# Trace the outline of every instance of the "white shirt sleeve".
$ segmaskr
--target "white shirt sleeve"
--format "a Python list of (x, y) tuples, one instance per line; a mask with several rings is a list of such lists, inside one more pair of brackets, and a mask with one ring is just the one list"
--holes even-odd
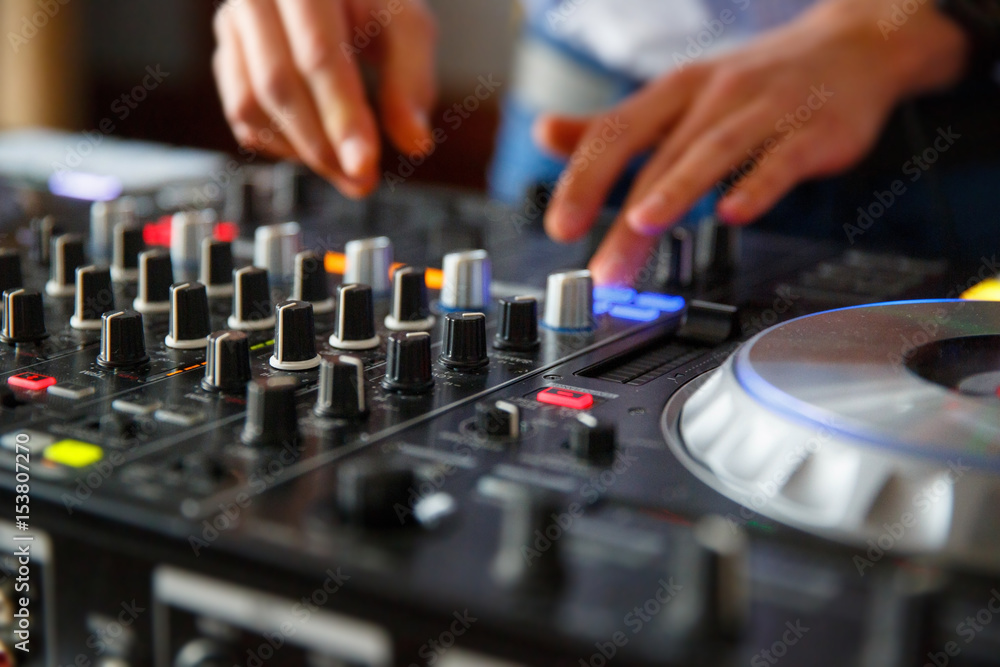
[(587, 53), (609, 68), (642, 79), (649, 79), (695, 60), (722, 52), (744, 41), (755, 33), (791, 18), (815, 0), (522, 0), (533, 23), (545, 30), (553, 37)]

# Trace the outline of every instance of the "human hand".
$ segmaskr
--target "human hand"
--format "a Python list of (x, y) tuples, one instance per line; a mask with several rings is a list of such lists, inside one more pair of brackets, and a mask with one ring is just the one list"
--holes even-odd
[[(963, 31), (927, 2), (898, 30), (883, 34), (878, 21), (888, 18), (895, 0), (827, 0), (794, 22), (766, 34), (748, 46), (706, 62), (695, 63), (655, 81), (608, 112), (589, 118), (550, 116), (540, 119), (534, 128), (536, 141), (556, 154), (569, 156), (569, 164), (557, 186), (544, 223), (550, 236), (563, 242), (578, 239), (590, 229), (612, 186), (635, 155), (651, 150), (651, 157), (637, 177), (623, 209), (589, 266), (599, 284), (630, 283), (649, 261), (659, 235), (679, 220), (703, 195), (717, 187), (724, 195), (716, 212), (726, 224), (747, 224), (766, 212), (799, 182), (840, 173), (858, 162), (873, 146), (890, 112), (901, 99), (950, 84), (962, 75), (968, 47)], [(607, 130), (620, 127), (617, 136)]]
[(378, 112), (387, 135), (405, 153), (423, 153), (430, 144), (431, 130), (428, 118), (435, 98), (434, 53), (437, 25), (423, 0), (226, 0), (213, 21), (218, 45), (212, 61), (226, 117), (241, 145), (283, 158), (299, 159), (346, 194), (360, 198), (377, 185), (380, 148), (375, 114), (368, 104), (359, 68), (360, 58), (373, 63), (378, 72)]

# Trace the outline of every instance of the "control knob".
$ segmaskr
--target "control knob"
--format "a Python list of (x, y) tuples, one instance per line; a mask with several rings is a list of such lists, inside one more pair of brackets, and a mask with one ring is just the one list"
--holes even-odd
[(205, 373), (202, 385), (206, 390), (230, 393), (240, 393), (245, 391), (247, 383), (251, 380), (250, 349), (249, 338), (246, 333), (235, 331), (220, 331), (211, 334), (208, 339)]
[(149, 360), (146, 350), (142, 314), (135, 311), (126, 310), (106, 313), (102, 316), (100, 351), (97, 362), (100, 366), (111, 369), (121, 369), (136, 368), (147, 364)]
[(314, 314), (312, 305), (302, 301), (286, 301), (275, 307), (276, 315), (274, 352), (269, 361), (271, 366), (280, 370), (291, 371), (300, 371), (313, 369), (320, 365), (320, 358), (317, 353)]

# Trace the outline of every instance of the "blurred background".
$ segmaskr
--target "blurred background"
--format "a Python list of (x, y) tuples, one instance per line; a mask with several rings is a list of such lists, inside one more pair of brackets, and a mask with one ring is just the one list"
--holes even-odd
[[(96, 130), (105, 119), (113, 120), (115, 135), (233, 152), (237, 147), (225, 122), (212, 77), (211, 60), (214, 43), (211, 22), (218, 1), (193, 0), (0, 0), (0, 33), (5, 41), (0, 51), (0, 129), (41, 126), (80, 131)], [(440, 125), (443, 112), (475, 90), (479, 76), (491, 74), (503, 83), (507, 80), (513, 42), (519, 26), (514, 0), (429, 0), (439, 20), (442, 39), (439, 52), (440, 108), (434, 117)], [(479, 188), (484, 187), (486, 166), (492, 153), (501, 96), (491, 96), (416, 173), (415, 180)], [(170, 75), (138, 102), (126, 99), (147, 75), (148, 66)], [(387, 164), (395, 165), (398, 157), (389, 149), (384, 156)]]

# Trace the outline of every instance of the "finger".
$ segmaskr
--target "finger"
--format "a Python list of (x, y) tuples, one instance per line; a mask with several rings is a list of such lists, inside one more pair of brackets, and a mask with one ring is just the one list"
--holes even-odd
[(372, 186), (377, 178), (379, 155), (377, 127), (367, 100), (356, 61), (340, 49), (348, 40), (347, 17), (341, 3), (324, 0), (276, 0), (286, 34), (294, 37), (287, 40), (295, 64), (311, 96), (325, 135), (336, 150), (340, 166), (345, 174), (359, 183)]
[(704, 86), (683, 117), (676, 125), (662, 147), (666, 158), (671, 161), (687, 150), (693, 137), (699, 136), (707, 132), (741, 109), (751, 106), (760, 99), (760, 91), (750, 89), (746, 80), (731, 69), (717, 70), (714, 75)]
[(718, 204), (718, 214), (724, 222), (735, 225), (748, 224), (772, 209), (784, 196), (798, 184), (806, 180), (831, 174), (838, 170), (839, 162), (829, 162), (821, 147), (823, 139), (812, 132), (803, 132), (789, 138), (772, 159), (760, 165), (756, 171), (737, 182), (729, 193)]
[(359, 196), (368, 192), (365, 188), (346, 177), (340, 167), (336, 153), (326, 135), (311, 96), (292, 59), (277, 10), (268, 0), (244, 1), (234, 7), (234, 20), (240, 33), (243, 52), (254, 93), (260, 105), (286, 137), (301, 160), (315, 171), (332, 182), (348, 195)]
[(532, 136), (536, 145), (558, 157), (566, 158), (576, 149), (592, 119), (588, 117), (573, 117), (547, 114), (538, 118), (532, 128)]
[(677, 75), (648, 86), (613, 110), (593, 120), (581, 138), (558, 184), (545, 219), (545, 229), (553, 239), (564, 241), (576, 240), (587, 232), (604, 204), (609, 192), (633, 157), (654, 142), (680, 115), (685, 108), (697, 79), (688, 73), (695, 68), (688, 68)]
[(435, 53), (438, 30), (429, 11), (422, 2), (411, 4), (387, 26), (379, 65), (380, 77), (379, 100), (381, 115), (386, 132), (395, 146), (402, 152), (424, 154), (432, 149), (432, 132), (430, 118), (437, 91)]
[(689, 147), (674, 161), (670, 147), (664, 147), (645, 169), (655, 181), (637, 203), (626, 208), (626, 218), (633, 231), (646, 235), (655, 235), (674, 224), (710, 190), (750, 156), (762, 164), (776, 159), (775, 154), (782, 148), (773, 135), (773, 107), (762, 101), (732, 114), (716, 127), (699, 136), (689, 137)]
[(595, 284), (600, 285), (634, 285), (643, 274), (652, 270), (655, 256), (654, 250), (659, 239), (638, 234), (630, 229), (624, 217), (620, 216), (611, 227), (591, 261), (589, 265)]
[(258, 104), (251, 87), (237, 31), (228, 19), (229, 11), (219, 12), (215, 27), (218, 43), (213, 59), (213, 67), (225, 116), (233, 131), (236, 140), (243, 146), (266, 152), (276, 157), (290, 158), (295, 157), (295, 151), (281, 134), (270, 129), (268, 117)]

